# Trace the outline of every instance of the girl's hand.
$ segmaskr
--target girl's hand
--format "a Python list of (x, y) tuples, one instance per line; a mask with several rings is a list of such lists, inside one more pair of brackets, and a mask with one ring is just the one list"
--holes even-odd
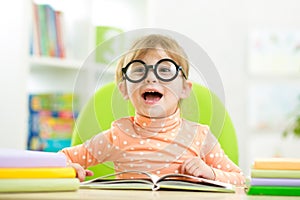
[(73, 163), (69, 164), (69, 166), (74, 168), (76, 172), (76, 176), (80, 181), (80, 182), (84, 181), (86, 176), (93, 176), (94, 173), (92, 171), (84, 169), (82, 166), (77, 163)]
[(211, 167), (210, 167), (199, 157), (195, 157), (185, 160), (181, 167), (181, 173), (190, 175), (198, 177), (202, 177), (208, 179), (214, 180), (215, 179), (215, 175)]

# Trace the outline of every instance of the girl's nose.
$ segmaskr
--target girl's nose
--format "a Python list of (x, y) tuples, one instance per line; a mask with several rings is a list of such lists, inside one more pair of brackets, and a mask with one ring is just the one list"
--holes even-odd
[(147, 75), (146, 80), (145, 78), (146, 83), (156, 83), (158, 81), (156, 76), (155, 75), (153, 70), (151, 70), (153, 69), (149, 70)]

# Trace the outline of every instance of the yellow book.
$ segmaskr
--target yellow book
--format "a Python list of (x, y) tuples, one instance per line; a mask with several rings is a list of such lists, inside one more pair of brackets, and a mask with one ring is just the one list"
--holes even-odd
[(0, 168), (0, 179), (19, 178), (75, 178), (76, 176), (76, 172), (73, 168), (69, 167), (62, 167), (60, 168)]
[(300, 159), (296, 158), (267, 158), (263, 159), (257, 159), (255, 160), (253, 165), (253, 169), (257, 169), (274, 170), (300, 170)]

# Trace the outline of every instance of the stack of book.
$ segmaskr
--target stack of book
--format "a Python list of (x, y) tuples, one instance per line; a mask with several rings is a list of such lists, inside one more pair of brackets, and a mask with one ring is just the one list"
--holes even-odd
[(62, 149), (62, 148), (70, 146), (73, 129), (78, 112), (77, 111), (77, 99), (75, 95), (71, 93), (34, 93), (29, 95), (29, 129), (28, 138), (27, 149), (32, 150), (44, 151), (51, 152), (56, 152)]
[(11, 149), (0, 149), (0, 192), (36, 192), (59, 191), (74, 191), (78, 189), (80, 184), (78, 179), (76, 177), (76, 173), (74, 169), (66, 166), (66, 158), (63, 154), (59, 153), (44, 152), (19, 150)]
[(66, 56), (63, 26), (64, 17), (62, 12), (54, 9), (51, 5), (45, 4), (39, 4), (33, 3), (32, 9), (33, 15), (32, 31), (30, 41), (30, 51), (31, 55), (38, 56), (43, 56), (64, 58)]
[(249, 188), (248, 193), (250, 195), (267, 195), (290, 196), (300, 196), (300, 159), (292, 158), (270, 158), (268, 159), (259, 159), (255, 160), (251, 170), (251, 179)]

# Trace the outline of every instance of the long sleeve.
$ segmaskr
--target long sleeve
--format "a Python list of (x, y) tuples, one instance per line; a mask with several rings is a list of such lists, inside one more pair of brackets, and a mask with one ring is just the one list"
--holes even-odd
[(115, 149), (113, 147), (110, 130), (107, 131), (103, 133), (98, 134), (89, 140), (88, 140), (84, 143), (76, 146), (65, 148), (60, 151), (66, 155), (68, 163), (77, 163), (84, 167), (85, 168), (104, 162), (110, 159), (111, 159), (112, 155), (116, 155), (114, 153)]
[(241, 170), (236, 164), (232, 162), (224, 152), (216, 138), (209, 132), (208, 131), (204, 144), (203, 153), (204, 157), (202, 158), (206, 163), (208, 165), (211, 167), (215, 175), (215, 180), (230, 183), (239, 186), (243, 186), (245, 183), (245, 178)]
[[(215, 175), (215, 180), (225, 182), (229, 182), (236, 185), (243, 185), (245, 181), (244, 177), (239, 167), (232, 162), (225, 154), (217, 140), (209, 131), (208, 127), (192, 122), (183, 121), (181, 126), (177, 117), (167, 119), (172, 120), (167, 127), (165, 120), (161, 121), (157, 120), (151, 122), (151, 126), (146, 127), (148, 121), (142, 119), (139, 126), (133, 118), (123, 118), (113, 123), (110, 129), (98, 134), (84, 143), (80, 145), (63, 149), (61, 152), (67, 156), (68, 162), (81, 164), (84, 168), (108, 161), (112, 161), (115, 165), (115, 170), (119, 172), (129, 170), (151, 171), (156, 174), (161, 175), (169, 173), (178, 173), (183, 162), (187, 159), (196, 156), (200, 156), (206, 164), (212, 168)], [(177, 130), (178, 134), (174, 132), (173, 130)]]

